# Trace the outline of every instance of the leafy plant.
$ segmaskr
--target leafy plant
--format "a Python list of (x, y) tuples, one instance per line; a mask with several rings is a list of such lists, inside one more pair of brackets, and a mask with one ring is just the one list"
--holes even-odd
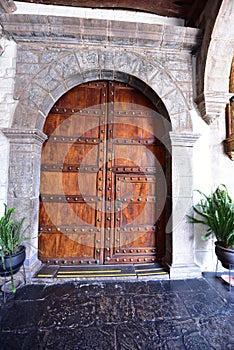
[(4, 270), (6, 270), (5, 261), (5, 256), (10, 257), (10, 274), (11, 278), (12, 290), (14, 293), (16, 290), (14, 284), (12, 265), (11, 261), (12, 255), (20, 251), (20, 247), (23, 243), (31, 238), (25, 236), (25, 232), (27, 228), (23, 230), (23, 226), (25, 218), (24, 218), (19, 221), (11, 218), (13, 213), (15, 212), (16, 208), (11, 208), (7, 209), (7, 206), (4, 202), (5, 209), (4, 214), (0, 220), (0, 256), (2, 265)]
[(216, 188), (216, 190), (209, 195), (207, 195), (200, 191), (196, 190), (203, 198), (193, 207), (194, 215), (187, 215), (189, 223), (195, 223), (202, 224), (207, 226), (206, 234), (202, 235), (202, 239), (207, 239), (210, 235), (214, 234), (217, 240), (221, 242), (226, 247), (234, 248), (234, 202), (228, 193), (226, 186), (222, 184)]

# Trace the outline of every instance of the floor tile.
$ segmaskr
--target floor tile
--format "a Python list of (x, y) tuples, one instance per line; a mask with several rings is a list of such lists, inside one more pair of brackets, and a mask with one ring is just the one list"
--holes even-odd
[(1, 350), (89, 350), (225, 350), (234, 349), (234, 304), (233, 300), (234, 290), (230, 292), (226, 285), (218, 278), (212, 277), (207, 278), (172, 281), (173, 280), (125, 281), (75, 281), (54, 284), (36, 283), (20, 287), (14, 295), (9, 295), (5, 304), (0, 296), (0, 345)]

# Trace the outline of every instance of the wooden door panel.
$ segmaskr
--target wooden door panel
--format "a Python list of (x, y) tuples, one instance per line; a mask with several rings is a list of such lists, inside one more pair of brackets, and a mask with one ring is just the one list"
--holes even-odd
[(116, 145), (115, 148), (115, 155), (114, 162), (113, 166), (127, 166), (150, 167), (158, 167), (159, 163), (159, 162), (164, 163), (164, 154), (159, 154), (157, 149), (152, 146), (143, 146), (135, 145), (135, 147), (128, 147), (125, 145)]
[[(81, 256), (85, 259), (95, 259), (94, 244), (95, 238), (94, 234), (90, 234), (81, 236), (80, 234), (75, 235), (55, 234), (47, 233), (40, 235), (39, 240), (40, 249), (42, 252), (47, 252), (46, 257), (47, 261), (50, 259), (57, 259), (59, 263), (64, 263), (64, 260), (68, 259), (74, 263), (80, 263), (76, 258)], [(70, 253), (73, 252), (73, 255)]]
[(107, 264), (130, 263), (147, 263), (160, 260), (164, 253), (164, 218), (163, 209), (166, 193), (164, 181), (165, 159), (165, 149), (159, 140), (165, 133), (163, 118), (159, 117), (152, 103), (138, 91), (122, 83), (102, 81), (84, 84), (74, 88), (59, 99), (47, 118), (44, 129), (49, 138), (42, 150), (40, 219), (39, 230), (41, 234), (39, 239), (40, 257), (43, 262), (50, 261), (58, 263), (101, 263)]
[(118, 109), (123, 111), (130, 110), (140, 109), (140, 111), (144, 111), (148, 108), (152, 109), (152, 103), (148, 100), (149, 99), (145, 96), (139, 91), (124, 84), (119, 83), (115, 83), (113, 84), (114, 100), (117, 104), (118, 102)]
[[(65, 200), (59, 204), (53, 201), (58, 199), (53, 197), (50, 203), (48, 202), (43, 202), (43, 212), (41, 216), (41, 226), (45, 225), (49, 225), (53, 224), (60, 227), (60, 231), (62, 227), (68, 228), (68, 232), (75, 229), (80, 229), (87, 226), (88, 227), (91, 225), (95, 226), (96, 214), (97, 210), (96, 209), (96, 204), (92, 202), (85, 202), (73, 203), (66, 202), (66, 198), (61, 198)], [(45, 197), (44, 195), (42, 200), (49, 200), (49, 198), (44, 199)]]
[(139, 232), (134, 232), (134, 233), (130, 231), (131, 232), (123, 232), (121, 235), (120, 247), (123, 249), (124, 248), (131, 248), (144, 249), (142, 252), (146, 253), (149, 248), (155, 247), (156, 243), (155, 231), (151, 231), (143, 232), (145, 231)]
[(136, 200), (142, 201), (142, 200), (147, 202), (150, 197), (151, 193), (156, 193), (156, 188), (155, 177), (153, 176), (142, 174), (131, 174), (129, 177), (129, 174), (118, 174), (116, 181), (116, 187), (117, 193), (116, 197), (123, 201), (127, 200), (128, 201), (138, 201)]
[(62, 196), (66, 195), (81, 196), (81, 195), (85, 197), (90, 196), (95, 197), (97, 194), (96, 181), (97, 173), (68, 172), (52, 172), (44, 171), (41, 175), (41, 192), (44, 194), (49, 194), (54, 195), (56, 194)]
[(85, 144), (79, 143), (81, 144), (75, 143), (74, 144), (68, 143), (61, 144), (57, 143), (47, 143), (46, 147), (43, 150), (43, 154), (42, 161), (43, 163), (58, 164), (62, 164), (60, 165), (66, 164), (80, 166), (82, 163), (91, 166), (95, 166), (99, 165), (98, 154), (98, 146), (95, 146), (86, 142)]
[(102, 209), (104, 201), (105, 189), (105, 171), (102, 167), (104, 162), (105, 151), (103, 145), (106, 138), (106, 112), (107, 86), (106, 82), (86, 84), (76, 87), (60, 98), (50, 112), (45, 124), (44, 131), (48, 136), (48, 140), (43, 147), (42, 153), (41, 182), (40, 224), (39, 229), (41, 233), (39, 244), (43, 249), (40, 257), (42, 261), (52, 260), (61, 263), (62, 259), (70, 263), (80, 263), (81, 261), (95, 263), (99, 258), (95, 248), (97, 244), (102, 245), (103, 237), (103, 213)]
[(58, 258), (62, 258), (65, 256), (70, 256), (71, 252), (75, 252), (75, 256), (72, 258), (77, 258), (77, 256), (82, 256), (85, 258), (95, 258), (94, 250), (95, 240), (95, 235), (91, 233), (82, 234), (78, 233), (80, 234), (61, 235), (57, 235), (56, 248), (56, 254)]
[(44, 255), (46, 258), (48, 263), (50, 260), (51, 259), (55, 259), (57, 258), (56, 253), (56, 235), (48, 232), (44, 233), (40, 232), (38, 243), (40, 249), (38, 254), (40, 259), (44, 260)]
[[(165, 164), (165, 150), (160, 141), (159, 135), (164, 135), (164, 126), (162, 118), (155, 119), (157, 114), (149, 100), (137, 91), (123, 84), (115, 83), (111, 83), (109, 92), (112, 103), (110, 107), (111, 124), (109, 124), (109, 137), (107, 160), (108, 158), (108, 178), (114, 171), (115, 175), (116, 191), (115, 196), (116, 200), (115, 207), (115, 211), (109, 215), (109, 219), (113, 228), (113, 250), (111, 246), (109, 250), (105, 251), (105, 259), (106, 263), (134, 263), (151, 262), (162, 257), (164, 249), (164, 242), (162, 242), (162, 238), (164, 230), (164, 222), (160, 228), (156, 224), (165, 202), (163, 196), (159, 197), (159, 178), (164, 178)], [(156, 245), (160, 245), (160, 249), (156, 249)]]
[[(92, 111), (93, 116), (89, 115), (90, 111), (82, 111), (82, 114), (79, 112), (71, 114), (69, 113), (64, 116), (64, 114), (61, 114), (54, 113), (48, 116), (48, 121), (46, 121), (46, 127), (44, 131), (48, 133), (48, 130), (53, 137), (72, 137), (76, 138), (81, 136), (81, 134), (83, 138), (89, 137), (87, 138), (99, 138), (99, 130), (100, 132), (99, 125), (100, 116), (103, 111), (95, 109), (97, 110)], [(64, 111), (61, 109), (61, 113)]]
[[(156, 122), (154, 117), (146, 117), (142, 116), (137, 117), (127, 116), (115, 116), (115, 123), (113, 128), (113, 132), (114, 138), (125, 139), (125, 138), (138, 141), (144, 139), (147, 141), (160, 139), (164, 135), (163, 130), (164, 126), (162, 121)], [(138, 112), (133, 112), (135, 116)], [(163, 125), (157, 125), (161, 123)]]
[(125, 206), (121, 209), (120, 224), (123, 227), (129, 225), (127, 226), (132, 227), (135, 232), (139, 226), (151, 225), (155, 225), (156, 224), (157, 216), (156, 218), (157, 212), (157, 208), (155, 204), (156, 203), (148, 203), (144, 202), (142, 203), (129, 203), (126, 208)]
[(106, 94), (106, 90), (107, 84), (104, 82), (99, 82), (95, 83), (91, 83), (80, 85), (75, 87), (66, 94), (61, 97), (56, 103), (56, 108), (60, 108), (74, 109), (74, 111), (78, 111), (85, 108), (94, 109), (98, 107), (100, 108), (103, 101), (103, 94)]

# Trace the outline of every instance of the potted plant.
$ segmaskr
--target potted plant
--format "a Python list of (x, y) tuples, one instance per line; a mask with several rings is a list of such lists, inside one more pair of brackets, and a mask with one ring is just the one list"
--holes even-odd
[(206, 233), (202, 235), (202, 239), (208, 239), (213, 233), (217, 240), (215, 243), (215, 251), (218, 258), (221, 262), (223, 267), (229, 269), (230, 265), (234, 265), (234, 202), (228, 193), (226, 186), (222, 184), (215, 189), (210, 195), (207, 195), (202, 192), (198, 190), (197, 191), (201, 194), (202, 198), (193, 208), (194, 212), (194, 215), (188, 215), (188, 222), (195, 224), (201, 224), (206, 226)]
[(0, 220), (0, 276), (10, 276), (11, 278), (12, 291), (15, 292), (16, 290), (14, 282), (14, 274), (19, 271), (20, 267), (23, 265), (25, 258), (25, 247), (23, 244), (26, 240), (30, 239), (24, 235), (27, 228), (23, 230), (23, 226), (25, 218), (24, 218), (19, 221), (12, 219), (12, 215), (16, 209), (12, 208), (7, 209), (6, 205), (4, 202), (5, 210), (4, 214)]

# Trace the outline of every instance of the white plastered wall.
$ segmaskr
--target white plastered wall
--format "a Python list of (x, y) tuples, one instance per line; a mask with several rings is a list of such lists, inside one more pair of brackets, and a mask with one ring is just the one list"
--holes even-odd
[[(0, 128), (9, 127), (11, 124), (11, 120), (12, 120), (17, 101), (13, 100), (14, 81), (16, 70), (16, 61), (17, 47), (15, 42), (2, 37), (0, 41), (1, 54), (0, 57)], [(9, 149), (9, 145), (7, 140), (5, 136), (0, 132), (0, 203), (6, 202), (7, 198), (8, 172)], [(2, 215), (4, 210), (3, 204), (0, 207), (0, 215)]]

